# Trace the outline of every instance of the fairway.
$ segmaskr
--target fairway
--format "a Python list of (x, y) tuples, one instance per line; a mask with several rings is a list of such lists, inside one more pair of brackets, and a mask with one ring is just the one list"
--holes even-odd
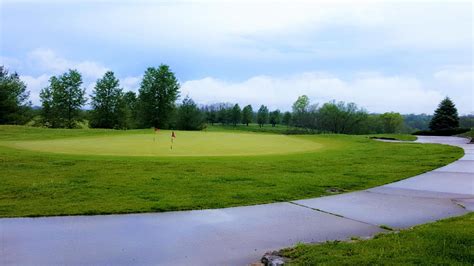
[(282, 154), (314, 151), (321, 148), (322, 144), (293, 136), (269, 134), (239, 133), (209, 132), (183, 131), (175, 131), (176, 137), (171, 143), (171, 131), (161, 131), (157, 134), (139, 134), (115, 136), (81, 137), (52, 140), (29, 141), (9, 142), (7, 146), (35, 151), (74, 154), (112, 155), (131, 156), (226, 156), (249, 155), (259, 155)]

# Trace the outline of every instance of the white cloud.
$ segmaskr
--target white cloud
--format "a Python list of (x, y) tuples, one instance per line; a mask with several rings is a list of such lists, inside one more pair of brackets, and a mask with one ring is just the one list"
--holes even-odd
[(34, 106), (35, 105), (40, 105), (40, 99), (39, 95), (42, 89), (48, 86), (48, 82), (50, 77), (49, 75), (44, 74), (37, 77), (29, 76), (28, 75), (24, 76), (20, 76), (21, 80), (26, 83), (27, 87), (27, 90), (31, 91), (30, 92), (30, 99)]
[[(144, 47), (198, 52), (220, 56), (270, 57), (301, 56), (346, 56), (350, 54), (373, 53), (379, 50), (390, 51), (394, 49), (444, 49), (469, 48), (472, 42), (472, 15), (469, 11), (470, 3), (415, 3), (390, 1), (386, 2), (370, 1), (361, 2), (335, 1), (298, 1), (286, 2), (282, 1), (260, 2), (251, 1), (237, 2), (179, 2), (172, 3), (140, 2), (132, 5), (124, 3), (115, 5), (106, 5), (99, 8), (88, 9), (70, 18), (69, 22), (74, 31), (83, 32), (102, 40), (116, 41), (119, 35), (121, 42)], [(344, 41), (351, 40), (351, 47), (346, 46)]]
[(182, 95), (188, 95), (200, 103), (227, 102), (237, 102), (242, 105), (251, 104), (256, 108), (261, 104), (267, 105), (272, 109), (288, 110), (297, 97), (304, 94), (308, 95), (313, 102), (323, 103), (334, 99), (349, 102), (354, 102), (367, 109), (371, 112), (380, 112), (395, 111), (403, 113), (420, 113), (424, 112), (431, 113), (443, 96), (440, 92), (425, 88), (421, 82), (415, 78), (392, 76), (384, 76), (373, 73), (369, 75), (364, 74), (348, 80), (339, 78), (326, 73), (310, 72), (284, 77), (257, 76), (241, 82), (227, 82), (209, 77), (203, 79), (184, 82), (182, 86)]
[(109, 69), (99, 63), (87, 60), (78, 62), (71, 61), (59, 56), (53, 51), (50, 49), (45, 49), (39, 48), (32, 51), (28, 54), (28, 63), (33, 67), (38, 67), (42, 70), (49, 73), (58, 74), (62, 73), (70, 69), (75, 69), (79, 71), (85, 78), (94, 78), (96, 79), (102, 76)]
[(142, 77), (140, 76), (128, 76), (130, 77), (126, 77), (120, 80), (120, 84), (124, 89), (126, 91), (131, 91), (138, 92), (139, 86), (140, 88), (140, 84)]
[(446, 66), (433, 74), (433, 86), (443, 92), (448, 96), (452, 98), (456, 104), (457, 107), (465, 113), (474, 113), (474, 70), (472, 66)]
[[(2, 64), (5, 64), (9, 68), (13, 67), (13, 63), (17, 69), (30, 68), (38, 69), (41, 74), (37, 76), (29, 75), (20, 75), (20, 78), (25, 82), (30, 93), (30, 99), (34, 105), (41, 105), (39, 94), (42, 89), (48, 86), (50, 77), (64, 73), (69, 69), (76, 69), (81, 73), (83, 80), (83, 86), (86, 90), (86, 97), (89, 98), (97, 80), (102, 77), (105, 72), (110, 69), (97, 62), (85, 60), (86, 61), (75, 61), (69, 60), (58, 55), (52, 49), (35, 49), (28, 54), (24, 61), (13, 58), (2, 57)], [(122, 87), (126, 90), (130, 90), (137, 91), (141, 77), (127, 77), (121, 80)]]

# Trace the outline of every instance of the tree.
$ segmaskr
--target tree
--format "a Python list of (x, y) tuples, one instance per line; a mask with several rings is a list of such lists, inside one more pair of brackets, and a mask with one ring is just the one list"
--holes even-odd
[(257, 122), (261, 128), (262, 127), (268, 122), (268, 108), (265, 106), (263, 105), (262, 104), (257, 113)]
[(361, 129), (361, 125), (366, 121), (368, 116), (365, 110), (358, 108), (355, 103), (351, 103), (337, 102), (333, 101), (324, 104), (318, 111), (318, 116), (320, 120), (320, 130), (327, 131), (335, 133), (350, 134), (354, 134), (360, 133)]
[(399, 113), (391, 112), (387, 112), (385, 113), (380, 115), (380, 117), (383, 127), (383, 133), (394, 133), (399, 132), (401, 128), (403, 125), (403, 118), (401, 114)]
[(229, 103), (221, 103), (218, 108), (219, 108), (217, 112), (217, 121), (222, 124), (229, 124), (231, 121), (231, 112), (233, 105), (232, 105)]
[(233, 124), (235, 126), (241, 122), (241, 109), (239, 105), (237, 104), (235, 104), (232, 109), (231, 112), (231, 121)]
[(275, 127), (275, 125), (280, 123), (280, 118), (281, 114), (280, 109), (279, 111), (278, 109), (274, 111), (269, 114), (269, 121), (271, 125), (272, 123), (272, 127)]
[(252, 122), (253, 114), (253, 110), (251, 105), (248, 105), (244, 107), (242, 111), (242, 123), (247, 125), (247, 126)]
[(309, 106), (310, 102), (308, 96), (304, 95), (300, 96), (299, 96), (297, 100), (295, 102), (292, 107), (294, 113), (302, 112), (306, 112)]
[(174, 74), (167, 65), (162, 64), (157, 68), (148, 68), (145, 73), (139, 90), (139, 105), (141, 122), (141, 126), (146, 127), (166, 128), (169, 127), (170, 119), (175, 108), (175, 103), (179, 95), (180, 86)]
[(310, 102), (308, 96), (304, 95), (298, 97), (298, 98), (295, 102), (292, 107), (293, 113), (292, 118), (295, 126), (299, 127), (308, 128), (312, 127), (312, 123), (310, 122), (313, 120), (310, 113), (309, 112)]
[(200, 130), (204, 128), (204, 119), (203, 114), (201, 111), (192, 99), (188, 97), (186, 97), (178, 108), (178, 118), (177, 125), (178, 129), (185, 130)]
[(76, 124), (80, 117), (81, 107), (86, 103), (85, 93), (85, 89), (81, 88), (82, 82), (81, 74), (75, 70), (69, 70), (69, 71), (57, 77), (54, 76), (50, 78), (50, 85), (41, 91), (40, 96), (43, 108), (43, 115), (46, 125), (52, 127), (61, 127), (72, 128), (76, 126)]
[(441, 101), (438, 107), (435, 111), (434, 115), (430, 122), (429, 126), (431, 130), (444, 130), (451, 129), (459, 127), (459, 119), (457, 110), (454, 104), (449, 97), (447, 97)]
[(135, 128), (138, 126), (137, 123), (137, 110), (138, 108), (137, 97), (134, 91), (129, 91), (125, 93), (124, 92), (123, 99), (125, 107), (125, 112), (126, 122), (127, 128)]
[(203, 109), (203, 110), (205, 114), (207, 123), (210, 123), (212, 126), (213, 124), (218, 122), (218, 118), (217, 113), (218, 115), (219, 106), (215, 104), (207, 106), (206, 105)]
[(291, 123), (292, 117), (291, 113), (287, 111), (287, 112), (284, 113), (282, 119), (282, 123), (288, 127), (289, 127), (290, 123)]
[(104, 74), (103, 78), (98, 80), (91, 96), (91, 105), (92, 109), (91, 114), (90, 126), (94, 128), (127, 128), (126, 104), (122, 90), (119, 86), (119, 80), (115, 78), (113, 71), (109, 71)]
[(9, 74), (7, 69), (0, 65), (0, 124), (21, 124), (25, 122), (26, 115), (26, 111), (29, 109), (31, 104), (28, 102), (29, 92), (26, 91), (26, 86), (24, 82), (20, 80), (18, 73), (13, 73)]

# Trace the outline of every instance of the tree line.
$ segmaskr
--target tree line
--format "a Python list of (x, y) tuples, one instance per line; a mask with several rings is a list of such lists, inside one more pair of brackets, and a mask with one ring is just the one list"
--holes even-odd
[[(180, 84), (169, 66), (163, 64), (156, 68), (152, 67), (146, 69), (137, 94), (131, 91), (125, 92), (112, 71), (107, 72), (97, 80), (91, 94), (86, 96), (81, 74), (76, 70), (70, 70), (60, 75), (51, 77), (48, 86), (40, 91), (41, 107), (38, 111), (32, 109), (25, 83), (21, 81), (17, 73), (10, 73), (1, 65), (0, 70), (0, 124), (23, 124), (31, 120), (33, 115), (39, 115), (39, 125), (55, 128), (75, 128), (81, 120), (88, 120), (89, 126), (95, 128), (129, 129), (134, 128), (148, 128), (152, 127), (166, 129), (200, 130), (209, 125), (219, 124), (231, 126), (256, 124), (260, 127), (281, 125), (309, 132), (322, 132), (348, 134), (393, 133), (428, 129), (434, 117), (429, 115), (403, 115), (393, 112), (378, 114), (372, 114), (353, 103), (331, 101), (323, 104), (311, 103), (306, 94), (297, 98), (290, 111), (271, 110), (263, 104), (255, 111), (251, 105), (241, 106), (231, 103), (219, 103), (207, 105), (199, 105), (186, 95), (181, 102), (176, 103), (180, 96)], [(458, 124), (465, 127), (473, 127), (473, 115), (458, 118)], [(88, 100), (90, 105), (90, 110), (83, 109)], [(452, 104), (451, 109), (456, 107)]]

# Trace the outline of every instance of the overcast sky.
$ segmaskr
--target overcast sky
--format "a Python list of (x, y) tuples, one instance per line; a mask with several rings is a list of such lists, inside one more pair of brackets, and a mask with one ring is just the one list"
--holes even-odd
[(441, 99), (446, 96), (452, 97), (462, 115), (474, 112), (473, 79), (473, 5), (471, 1), (457, 2), (399, 1), (352, 3), (348, 2), (260, 1), (182, 1), (16, 1), (0, 0), (1, 15), (0, 20), (0, 63), (19, 73), (28, 86), (33, 104), (39, 105), (39, 91), (48, 84), (50, 76), (60, 74), (70, 68), (75, 68), (83, 74), (84, 84), (89, 94), (96, 80), (108, 70), (115, 72), (125, 90), (137, 91), (144, 71), (147, 67), (168, 64), (180, 80), (182, 97), (188, 95), (201, 104), (220, 102), (237, 102), (242, 105), (268, 105), (270, 109), (288, 110), (299, 95), (307, 94), (314, 103), (322, 103), (333, 99), (356, 103), (371, 112), (432, 113)]

